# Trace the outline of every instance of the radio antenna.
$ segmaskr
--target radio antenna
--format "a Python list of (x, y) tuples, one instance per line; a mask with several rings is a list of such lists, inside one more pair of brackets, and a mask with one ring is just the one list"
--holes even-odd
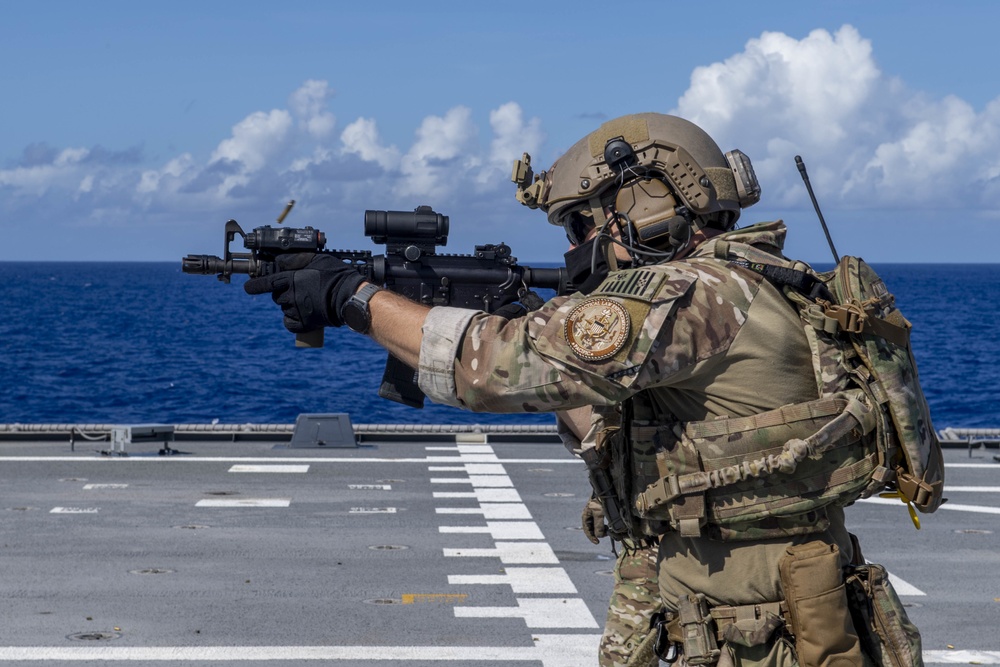
[(795, 161), (805, 185), (824, 232), (836, 264), (839, 264), (840, 259), (831, 236), (827, 225), (821, 211), (810, 182), (805, 165), (801, 157), (796, 154)]

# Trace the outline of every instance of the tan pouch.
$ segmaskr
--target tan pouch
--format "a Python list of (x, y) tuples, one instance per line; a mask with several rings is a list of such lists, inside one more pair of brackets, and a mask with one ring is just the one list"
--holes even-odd
[(837, 546), (819, 541), (815, 541), (788, 548), (785, 556), (779, 563), (779, 573), (791, 621), (800, 667), (856, 667), (863, 664), (860, 642), (855, 630), (847, 600), (846, 590), (840, 563), (840, 554)]
[(864, 642), (866, 650), (876, 664), (891, 667), (922, 667), (922, 644), (919, 632), (909, 619), (903, 606), (889, 580), (886, 570), (879, 564), (864, 564), (851, 567), (846, 583), (855, 624)]

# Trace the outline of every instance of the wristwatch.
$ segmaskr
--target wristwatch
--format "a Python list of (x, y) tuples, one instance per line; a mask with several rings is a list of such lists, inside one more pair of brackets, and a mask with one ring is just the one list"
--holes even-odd
[(367, 283), (344, 304), (341, 311), (341, 317), (346, 325), (354, 331), (364, 334), (368, 332), (371, 324), (371, 318), (369, 302), (373, 295), (383, 289), (374, 283)]

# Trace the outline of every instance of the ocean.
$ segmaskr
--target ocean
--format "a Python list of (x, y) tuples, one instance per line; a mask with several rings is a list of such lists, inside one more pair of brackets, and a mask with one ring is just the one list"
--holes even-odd
[[(324, 349), (295, 349), (292, 335), (282, 328), (280, 310), (265, 296), (250, 297), (243, 292), (239, 276), (228, 286), (211, 277), (182, 274), (179, 263), (0, 263), (0, 423), (292, 423), (299, 413), (349, 413), (352, 423), (551, 424), (554, 420), (547, 414), (488, 415), (430, 404), (418, 411), (377, 397), (385, 357), (382, 350), (366, 338), (347, 331), (328, 329)], [(874, 266), (897, 297), (897, 304), (914, 325), (913, 346), (936, 427), (1000, 427), (1000, 265), (886, 265)]]

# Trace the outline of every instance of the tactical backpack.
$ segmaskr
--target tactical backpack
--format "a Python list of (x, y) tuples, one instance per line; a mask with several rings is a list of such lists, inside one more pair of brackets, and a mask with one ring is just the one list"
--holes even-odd
[(871, 399), (883, 408), (878, 415), (883, 422), (877, 427), (882, 464), (891, 472), (888, 478), (874, 480), (869, 493), (880, 492), (879, 483), (897, 491), (903, 501), (922, 512), (934, 512), (942, 502), (944, 468), (941, 446), (932, 425), (929, 408), (921, 387), (910, 343), (910, 324), (895, 306), (895, 299), (872, 268), (860, 258), (845, 256), (834, 270), (818, 276), (827, 286), (836, 301), (818, 299), (803, 310), (815, 327), (849, 339), (862, 364), (857, 370), (860, 385), (871, 390)]
[(686, 536), (703, 535), (707, 526), (712, 537), (729, 540), (760, 539), (824, 529), (826, 505), (845, 505), (880, 492), (903, 499), (919, 529), (915, 510), (932, 513), (942, 502), (943, 470), (942, 454), (919, 381), (909, 339), (910, 324), (895, 306), (894, 299), (873, 269), (859, 257), (844, 257), (831, 272), (817, 273), (804, 263), (793, 262), (743, 243), (717, 240), (714, 257), (759, 274), (781, 290), (796, 307), (811, 348), (819, 398), (748, 417), (682, 423), (664, 421), (643, 391), (626, 402), (618, 442), (609, 442), (618, 495), (632, 511), (630, 533), (634, 536), (657, 534), (671, 528)]

